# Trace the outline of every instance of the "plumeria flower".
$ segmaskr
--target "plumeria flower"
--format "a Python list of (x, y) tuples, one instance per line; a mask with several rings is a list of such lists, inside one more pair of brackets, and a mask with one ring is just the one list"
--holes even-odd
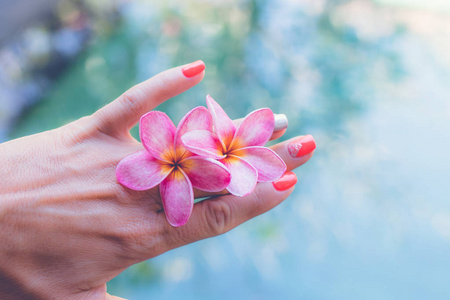
[(150, 189), (160, 184), (160, 193), (167, 220), (173, 226), (182, 226), (187, 222), (192, 212), (194, 201), (193, 187), (208, 192), (217, 192), (226, 188), (230, 182), (230, 173), (222, 164), (213, 159), (198, 156), (187, 150), (179, 140), (182, 135), (191, 130), (211, 130), (212, 126), (211, 116), (205, 107), (197, 107), (190, 111), (180, 122), (177, 128), (165, 113), (157, 111), (151, 111), (141, 117), (139, 126), (141, 142), (144, 146), (145, 150), (132, 154), (121, 160), (116, 169), (117, 180), (123, 185), (131, 189), (141, 191)]
[(193, 153), (206, 157), (217, 159), (227, 167), (231, 174), (231, 181), (227, 189), (232, 195), (243, 196), (252, 192), (256, 185), (257, 181), (263, 182), (274, 181), (280, 178), (286, 170), (286, 165), (282, 159), (272, 150), (263, 146), (269, 141), (274, 129), (274, 116), (271, 110), (267, 108), (259, 109), (247, 115), (237, 128), (219, 104), (208, 95), (206, 100), (208, 108), (212, 116), (214, 132), (206, 130), (195, 130), (187, 132), (181, 139), (185, 147)]

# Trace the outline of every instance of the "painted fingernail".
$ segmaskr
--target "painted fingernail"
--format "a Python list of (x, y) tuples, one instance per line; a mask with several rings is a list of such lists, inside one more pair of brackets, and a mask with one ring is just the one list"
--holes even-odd
[(315, 149), (316, 149), (316, 144), (314, 139), (312, 135), (307, 135), (291, 142), (288, 146), (288, 151), (291, 156), (295, 158), (302, 157), (309, 154)]
[(297, 182), (297, 178), (294, 172), (288, 171), (289, 172), (285, 172), (283, 176), (279, 179), (273, 182), (273, 184), (274, 188), (278, 191), (285, 191), (293, 187)]
[(274, 114), (275, 123), (274, 132), (282, 130), (287, 128), (288, 126), (288, 120), (286, 116), (287, 115), (281, 114)]
[(205, 70), (205, 65), (203, 61), (202, 60), (198, 60), (198, 61), (192, 63), (182, 68), (182, 71), (183, 75), (189, 78), (193, 77), (199, 74), (204, 70)]

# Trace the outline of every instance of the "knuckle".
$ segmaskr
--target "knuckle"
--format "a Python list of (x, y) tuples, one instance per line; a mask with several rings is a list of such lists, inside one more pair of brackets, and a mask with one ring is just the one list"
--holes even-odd
[(267, 192), (267, 190), (260, 188), (255, 188), (254, 192), (247, 196), (248, 202), (251, 203), (251, 209), (247, 209), (247, 218), (253, 218), (262, 214), (265, 213), (279, 204), (282, 200), (277, 196)]
[(94, 135), (95, 129), (92, 118), (89, 115), (78, 120), (68, 124), (60, 128), (59, 133), (60, 133), (61, 141), (64, 146), (74, 146), (81, 143), (87, 139)]
[(249, 213), (248, 218), (252, 218), (257, 216), (267, 211), (266, 207), (270, 198), (268, 198), (266, 193), (259, 189), (255, 189), (253, 193), (249, 195), (248, 195), (250, 204), (251, 203), (253, 203), (252, 208), (248, 213)]
[[(254, 188), (256, 189), (249, 195), (249, 197), (251, 201), (256, 203), (257, 204), (261, 204), (259, 203), (264, 201), (262, 200), (268, 197), (267, 196), (265, 193), (263, 193), (261, 189)], [(258, 205), (257, 205), (258, 207), (260, 206)]]
[(154, 224), (151, 224), (150, 220), (141, 219), (134, 220), (133, 224), (127, 223), (115, 230), (113, 234), (110, 235), (110, 241), (114, 243), (117, 250), (117, 255), (126, 260), (135, 261), (139, 261), (146, 257), (151, 253), (157, 252), (162, 234), (162, 229)]
[(226, 232), (230, 226), (231, 222), (231, 209), (228, 203), (223, 201), (219, 201), (211, 200), (207, 206), (205, 217), (206, 219), (206, 223), (209, 229), (211, 234), (214, 236), (222, 234)]
[(132, 113), (138, 115), (142, 113), (144, 108), (143, 106), (145, 102), (144, 100), (143, 102), (143, 94), (138, 87), (133, 87), (120, 96), (120, 101), (121, 105), (124, 110)]

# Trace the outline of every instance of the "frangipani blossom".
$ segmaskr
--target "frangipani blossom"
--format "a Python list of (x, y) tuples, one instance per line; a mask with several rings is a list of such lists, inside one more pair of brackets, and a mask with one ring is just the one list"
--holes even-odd
[(211, 192), (217, 192), (226, 188), (230, 182), (230, 173), (222, 164), (213, 159), (198, 156), (187, 150), (179, 140), (182, 135), (191, 130), (211, 130), (212, 126), (211, 116), (205, 107), (197, 107), (190, 111), (180, 122), (177, 128), (165, 113), (157, 111), (152, 111), (141, 117), (139, 126), (141, 142), (146, 149), (130, 155), (121, 160), (116, 169), (117, 180), (123, 185), (131, 189), (141, 191), (150, 189), (160, 184), (160, 193), (167, 220), (173, 226), (182, 226), (187, 222), (192, 212), (194, 201), (193, 188)]
[(252, 192), (256, 185), (257, 181), (263, 182), (274, 181), (280, 178), (286, 170), (286, 165), (282, 159), (272, 150), (263, 146), (267, 143), (273, 133), (274, 125), (274, 115), (270, 109), (265, 108), (254, 111), (245, 117), (241, 124), (236, 128), (232, 121), (224, 111), (221, 106), (208, 95), (206, 102), (212, 117), (214, 132), (206, 130), (195, 130), (187, 132), (181, 139), (185, 147), (192, 152), (202, 156), (217, 159), (227, 167), (231, 174), (231, 181), (227, 189), (232, 195), (243, 196)]

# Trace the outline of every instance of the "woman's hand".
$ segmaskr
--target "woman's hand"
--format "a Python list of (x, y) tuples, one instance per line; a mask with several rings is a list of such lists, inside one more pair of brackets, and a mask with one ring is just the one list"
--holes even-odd
[[(221, 234), (250, 219), (269, 210), (284, 200), (292, 191), (292, 183), (283, 185), (282, 181), (296, 180), (289, 174), (282, 178), (278, 184), (260, 183), (252, 194), (242, 198), (229, 195), (219, 195), (213, 199), (196, 203), (191, 218), (185, 226), (177, 228), (170, 226), (166, 220), (157, 188), (143, 193), (129, 190), (116, 181), (115, 168), (120, 160), (130, 154), (143, 149), (142, 145), (129, 135), (129, 131), (138, 121), (141, 116), (164, 101), (192, 87), (202, 80), (204, 73), (202, 69), (196, 74), (186, 72), (186, 68), (178, 67), (161, 73), (134, 87), (94, 114), (57, 129), (0, 144), (0, 299), (107, 299), (106, 283), (131, 265), (156, 256), (174, 248), (202, 239)], [(301, 141), (293, 139), (272, 147), (284, 160), (290, 170), (306, 162), (312, 155), (312, 150), (298, 158), (292, 151)], [(285, 131), (274, 132), (274, 137), (280, 137)], [(196, 192), (197, 197), (209, 196), (201, 192)]]

